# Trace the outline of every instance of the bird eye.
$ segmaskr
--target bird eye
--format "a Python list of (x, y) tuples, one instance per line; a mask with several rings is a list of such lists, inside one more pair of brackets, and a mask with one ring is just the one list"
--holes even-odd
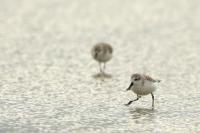
[(134, 81), (136, 81), (140, 80), (140, 78), (135, 78)]

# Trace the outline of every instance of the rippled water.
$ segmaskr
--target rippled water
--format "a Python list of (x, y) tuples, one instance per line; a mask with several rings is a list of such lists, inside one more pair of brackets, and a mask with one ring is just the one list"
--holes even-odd
[[(199, 57), (200, 45), (199, 33), (200, 29), (200, 2), (197, 0), (167, 0), (163, 1), (151, 0), (108, 0), (95, 1), (85, 0), (58, 0), (34, 0), (30, 1), (24, 0), (0, 0), (0, 132), (4, 133), (9, 132), (57, 132), (80, 133), (84, 132), (99, 133), (134, 133), (144, 132), (167, 133), (200, 132), (200, 96), (199, 85), (200, 61)], [(130, 75), (136, 72), (145, 73), (162, 80), (155, 94), (155, 110), (151, 110), (151, 96), (143, 97), (140, 101), (136, 102), (129, 107), (123, 105), (136, 96), (133, 93), (124, 91), (129, 86), (130, 79)], [(93, 78), (98, 71), (98, 64), (91, 58), (90, 50), (94, 43), (104, 41), (112, 44), (114, 48), (114, 57), (107, 66), (107, 73), (111, 74), (112, 78)]]

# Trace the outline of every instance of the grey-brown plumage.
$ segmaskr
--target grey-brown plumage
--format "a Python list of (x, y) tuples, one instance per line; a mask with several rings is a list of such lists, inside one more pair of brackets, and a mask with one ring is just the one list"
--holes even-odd
[(128, 106), (129, 105), (133, 102), (139, 100), (142, 96), (146, 95), (151, 94), (152, 98), (152, 107), (154, 107), (154, 96), (153, 92), (155, 91), (157, 87), (153, 84), (160, 81), (161, 80), (154, 79), (151, 77), (147, 75), (136, 73), (131, 76), (131, 83), (127, 89), (128, 90), (132, 90), (136, 95), (137, 93), (137, 98), (134, 100), (129, 101), (126, 105)]
[(151, 77), (147, 75), (135, 73), (135, 75), (134, 73), (131, 77), (133, 80), (133, 78), (138, 79), (143, 79), (143, 81), (146, 80), (153, 82), (160, 82), (160, 80), (156, 80)]
[[(101, 42), (102, 43), (97, 43), (92, 49), (92, 56), (95, 60), (99, 62), (100, 72), (103, 73), (104, 73), (105, 65), (106, 61), (107, 62), (112, 58), (113, 50), (112, 46), (110, 44)], [(102, 70), (101, 66), (102, 62), (104, 64), (104, 68)]]

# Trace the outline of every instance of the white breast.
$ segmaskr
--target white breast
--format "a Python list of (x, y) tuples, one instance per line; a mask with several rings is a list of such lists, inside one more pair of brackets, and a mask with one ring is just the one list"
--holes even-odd
[(147, 95), (155, 91), (156, 90), (156, 86), (151, 82), (148, 82), (148, 81), (143, 84), (145, 85), (139, 86), (133, 86), (132, 91), (137, 94), (140, 95)]

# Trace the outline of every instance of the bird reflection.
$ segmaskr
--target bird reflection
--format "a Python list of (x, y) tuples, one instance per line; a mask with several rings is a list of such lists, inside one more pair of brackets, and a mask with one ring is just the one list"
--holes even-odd
[(92, 76), (96, 79), (108, 79), (112, 78), (112, 75), (104, 73), (98, 73)]
[(151, 121), (155, 118), (156, 110), (152, 108), (133, 108), (135, 109), (130, 109), (129, 111), (133, 119), (138, 120), (138, 119), (142, 119), (146, 120)]

